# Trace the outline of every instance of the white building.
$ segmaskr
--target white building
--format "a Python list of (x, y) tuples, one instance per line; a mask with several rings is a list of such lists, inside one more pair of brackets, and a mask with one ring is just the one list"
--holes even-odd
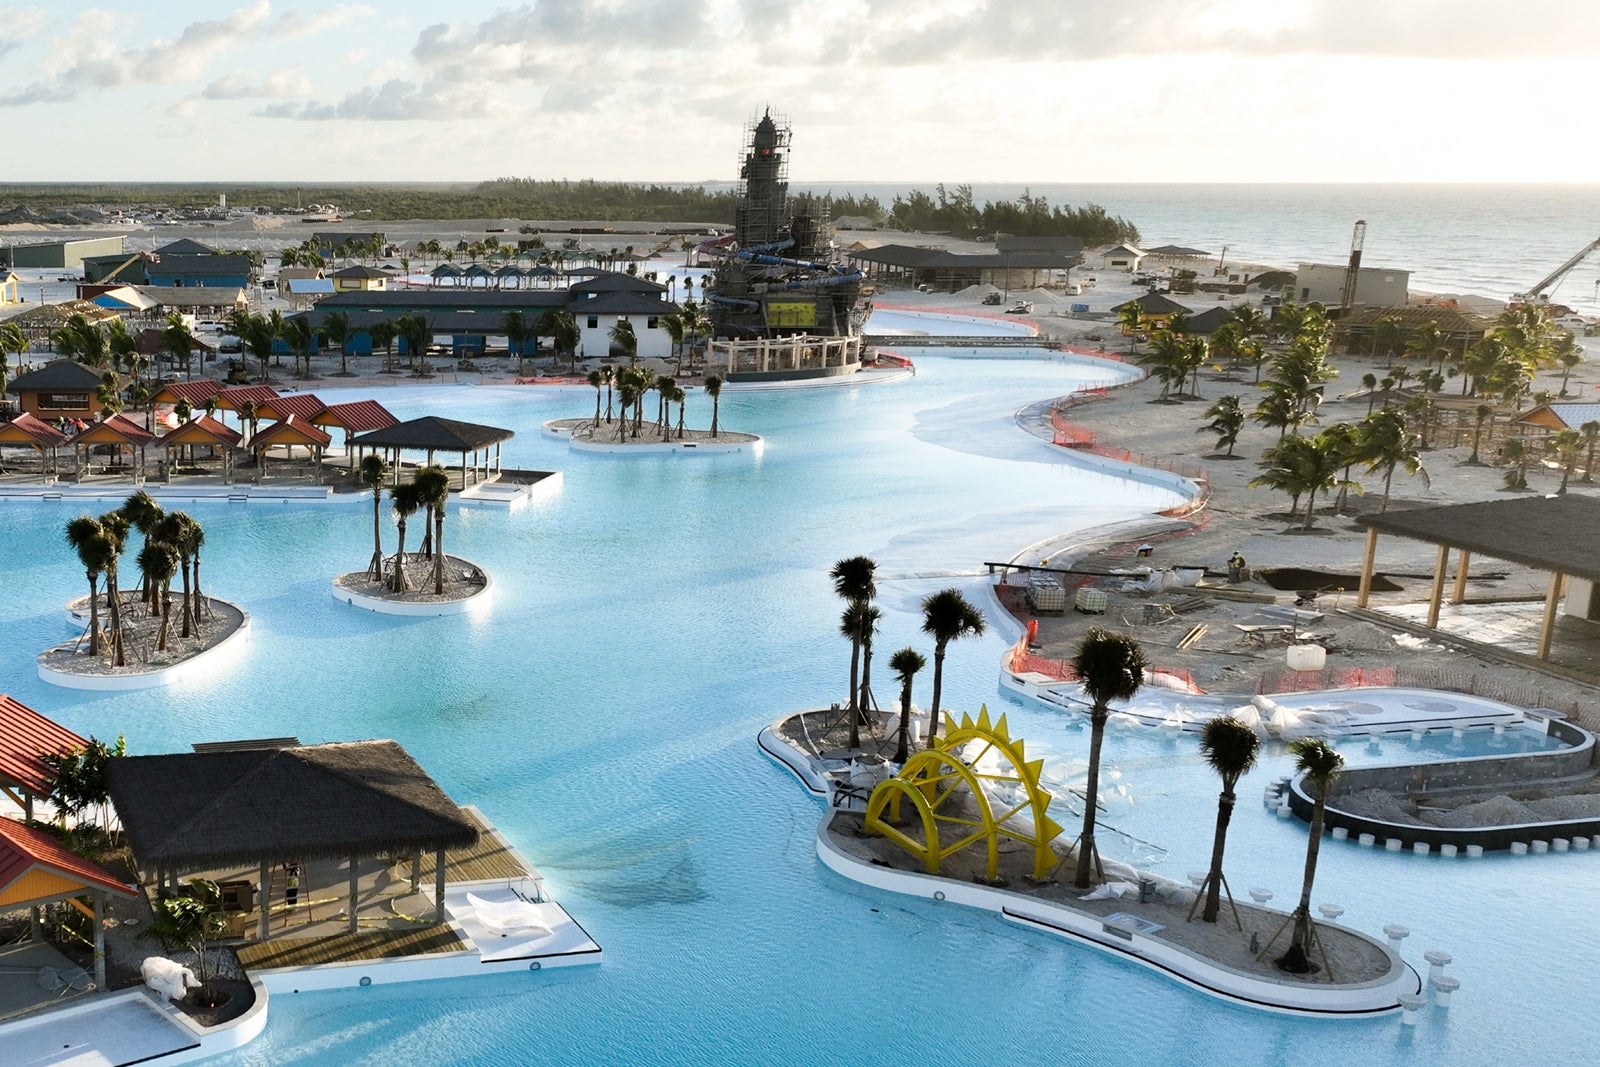
[[(1375, 307), (1400, 307), (1406, 305), (1409, 285), (1409, 271), (1361, 266), (1358, 272), (1353, 304)], [(1340, 305), (1347, 271), (1347, 266), (1301, 263), (1298, 267), (1293, 297), (1298, 304), (1318, 303), (1328, 306)]]

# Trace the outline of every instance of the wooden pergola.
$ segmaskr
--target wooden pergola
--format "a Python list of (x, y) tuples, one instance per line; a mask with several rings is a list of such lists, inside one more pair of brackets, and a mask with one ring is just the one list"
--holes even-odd
[(209, 447), (216, 451), (222, 458), (222, 474), (224, 484), (233, 484), (234, 452), (243, 440), (241, 433), (207, 415), (199, 415), (159, 438), (167, 454), (164, 480), (170, 483), (172, 470), (175, 465), (174, 450), (190, 447)]
[(250, 439), (249, 448), (256, 453), (259, 475), (265, 476), (267, 452), (273, 448), (280, 447), (290, 450), (297, 447), (307, 448), (313, 456), (314, 477), (316, 484), (322, 484), (322, 468), (324, 452), (331, 443), (331, 435), (319, 428), (301, 420), (299, 416), (291, 415), (258, 431)]
[(49, 477), (57, 474), (58, 449), (69, 440), (67, 434), (33, 415), (25, 412), (18, 415), (8, 423), (0, 424), (0, 453), (7, 447), (29, 447), (40, 455), (42, 475)]
[(388, 453), (394, 473), (394, 482), (398, 485), (401, 454), (407, 451), (425, 453), (427, 464), (433, 464), (436, 453), (458, 454), (461, 458), (460, 466), (461, 488), (498, 477), (501, 469), (501, 445), (515, 435), (512, 430), (430, 416), (403, 422), (356, 436), (348, 442), (358, 450), (373, 449)]
[(74, 450), (76, 476), (81, 478), (84, 472), (83, 449), (98, 445), (111, 445), (116, 447), (119, 455), (124, 448), (128, 449), (136, 482), (144, 477), (146, 449), (156, 438), (155, 434), (126, 416), (116, 413), (99, 420), (73, 437), (70, 442)]
[[(435, 852), (435, 920), (444, 921), (445, 850), (476, 845), (480, 830), (399, 744), (390, 739), (332, 744), (263, 748), (246, 741), (238, 748), (207, 746), (204, 752), (126, 757), (111, 762), (108, 787), (137, 865), (155, 884), (176, 887), (178, 875), (243, 864), (259, 865), (260, 889), (269, 886), (272, 865), (292, 860), (333, 860), (349, 862), (348, 931), (357, 932), (358, 862), (363, 857), (411, 853), (414, 884), (423, 851)], [(260, 907), (258, 936), (265, 941), (269, 931), (268, 907)]]
[(1520, 564), (1549, 574), (1537, 655), (1548, 661), (1562, 590), (1566, 587), (1570, 614), (1600, 622), (1600, 559), (1593, 551), (1595, 534), (1600, 528), (1600, 499), (1577, 495), (1520, 498), (1401, 511), (1362, 516), (1356, 522), (1368, 530), (1356, 607), (1368, 607), (1380, 534), (1389, 534), (1438, 546), (1426, 624), (1431, 629), (1437, 629), (1452, 550), (1459, 554), (1449, 604), (1464, 604), (1471, 559), (1476, 554)]

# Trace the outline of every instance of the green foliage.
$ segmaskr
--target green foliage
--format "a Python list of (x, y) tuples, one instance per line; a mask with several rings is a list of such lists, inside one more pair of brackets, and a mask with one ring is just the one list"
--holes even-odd
[(209, 941), (221, 935), (227, 927), (220, 891), (214, 881), (196, 879), (188, 883), (185, 891), (174, 895), (164, 894), (151, 902), (152, 917), (150, 925), (139, 933), (141, 937), (157, 940), (169, 951), (188, 949), (196, 954), (197, 960), (194, 970), (203, 986), (211, 976), (207, 951)]
[[(897, 227), (926, 232), (946, 232), (963, 237), (986, 236), (1001, 233), (1020, 236), (1078, 236), (1087, 244), (1136, 243), (1140, 238), (1138, 228), (1123, 218), (1111, 215), (1101, 206), (1091, 203), (1079, 208), (1050, 205), (1046, 197), (1034, 197), (1027, 189), (1014, 201), (987, 201), (979, 208), (969, 185), (957, 185), (952, 193), (942, 183), (936, 186), (936, 198), (918, 189), (894, 198), (888, 214)], [(835, 215), (855, 213), (835, 207)]]
[(111, 746), (91, 735), (84, 747), (65, 753), (43, 753), (40, 760), (52, 771), (55, 779), (48, 797), (57, 809), (78, 819), (106, 827), (109, 820), (109, 796), (107, 782), (107, 772), (110, 760), (126, 755), (125, 737), (119, 734)]

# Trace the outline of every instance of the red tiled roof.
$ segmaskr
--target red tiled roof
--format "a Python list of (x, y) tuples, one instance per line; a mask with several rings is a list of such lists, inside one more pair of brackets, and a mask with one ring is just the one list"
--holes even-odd
[(222, 389), (217, 395), (220, 407), (238, 412), (242, 410), (247, 403), (260, 403), (277, 397), (278, 393), (269, 386), (259, 384)]
[(72, 853), (48, 835), (13, 820), (0, 818), (0, 894), (32, 870), (42, 868), (65, 878), (127, 898), (138, 896), (132, 887), (121, 882), (102, 868)]
[(336, 425), (351, 433), (362, 433), (399, 424), (399, 420), (380, 403), (374, 400), (368, 399), (352, 402), (329, 405), (326, 410), (315, 417), (319, 425)]
[(163, 444), (169, 447), (198, 444), (219, 444), (229, 446), (239, 445), (243, 435), (210, 416), (199, 415), (161, 437)]
[(224, 390), (222, 383), (212, 379), (195, 379), (195, 380), (171, 382), (164, 385), (151, 399), (151, 404), (175, 404), (180, 400), (188, 400), (192, 407), (203, 407), (206, 401), (221, 394)]
[(296, 415), (289, 416), (260, 430), (251, 438), (250, 447), (254, 449), (277, 446), (296, 445), (314, 445), (325, 448), (332, 443), (332, 436), (318, 427), (303, 421)]
[(73, 438), (75, 443), (108, 443), (123, 442), (139, 447), (146, 445), (155, 439), (155, 434), (122, 414), (116, 413), (94, 423)]
[(46, 796), (54, 784), (54, 775), (40, 758), (41, 753), (63, 754), (85, 747), (85, 739), (36, 712), (7, 695), (0, 693), (0, 782), (12, 783), (37, 796)]
[(0, 443), (16, 443), (21, 444), (30, 442), (47, 447), (56, 447), (66, 442), (68, 435), (30, 413), (25, 412), (18, 415), (8, 423), (0, 426)]
[(258, 406), (258, 415), (263, 418), (283, 419), (289, 416), (297, 416), (303, 421), (309, 421), (327, 409), (327, 405), (314, 394), (308, 393), (296, 393), (277, 396), (267, 401), (260, 402)]

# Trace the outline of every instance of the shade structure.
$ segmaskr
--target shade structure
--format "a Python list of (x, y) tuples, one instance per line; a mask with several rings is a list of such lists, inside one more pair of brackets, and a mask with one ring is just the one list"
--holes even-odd
[(291, 451), (297, 447), (304, 447), (312, 453), (314, 460), (314, 478), (320, 485), (323, 454), (333, 438), (327, 432), (291, 413), (279, 421), (259, 430), (251, 437), (249, 447), (256, 453), (259, 471), (264, 475), (267, 451), (279, 446)]
[[(104, 927), (105, 899), (108, 895), (133, 900), (138, 894), (134, 888), (120, 882), (106, 870), (72, 853), (47, 834), (9, 819), (0, 819), (0, 912), (10, 912), (65, 900), (71, 900), (92, 919), (95, 983), (102, 989), (106, 983)], [(83, 895), (91, 896), (92, 907), (86, 909), (74, 899)]]
[(234, 451), (242, 441), (242, 434), (209, 416), (199, 415), (164, 435), (160, 440), (167, 452), (166, 479), (170, 481), (174, 463), (173, 450), (184, 448), (210, 448), (222, 459), (224, 484), (232, 484)]
[(76, 457), (79, 476), (83, 475), (83, 457), (87, 454), (84, 450), (99, 445), (111, 445), (120, 451), (127, 449), (133, 462), (135, 479), (142, 478), (144, 473), (146, 448), (156, 440), (155, 434), (126, 416), (116, 413), (101, 419), (89, 426), (72, 438), (71, 442)]
[(57, 473), (57, 450), (69, 440), (67, 434), (32, 414), (23, 412), (7, 423), (0, 424), (0, 453), (7, 447), (26, 447), (38, 453), (41, 460), (41, 470), (44, 475), (51, 476)]
[(47, 754), (64, 755), (85, 748), (85, 739), (5, 694), (0, 694), (0, 788), (31, 816), (33, 798), (46, 798), (54, 788), (55, 774), (44, 758)]
[[(436, 452), (461, 455), (460, 471), (463, 489), (469, 482), (469, 470), (473, 480), (479, 480), (478, 456), (483, 454), (482, 481), (497, 475), (500, 469), (500, 446), (515, 435), (512, 430), (431, 416), (425, 416), (359, 435), (351, 439), (349, 444), (356, 449), (371, 449), (390, 452), (398, 481), (399, 457), (405, 452), (424, 452), (431, 463)], [(488, 462), (487, 457), (492, 451), (493, 463)], [(468, 456), (474, 457), (469, 468)]]

